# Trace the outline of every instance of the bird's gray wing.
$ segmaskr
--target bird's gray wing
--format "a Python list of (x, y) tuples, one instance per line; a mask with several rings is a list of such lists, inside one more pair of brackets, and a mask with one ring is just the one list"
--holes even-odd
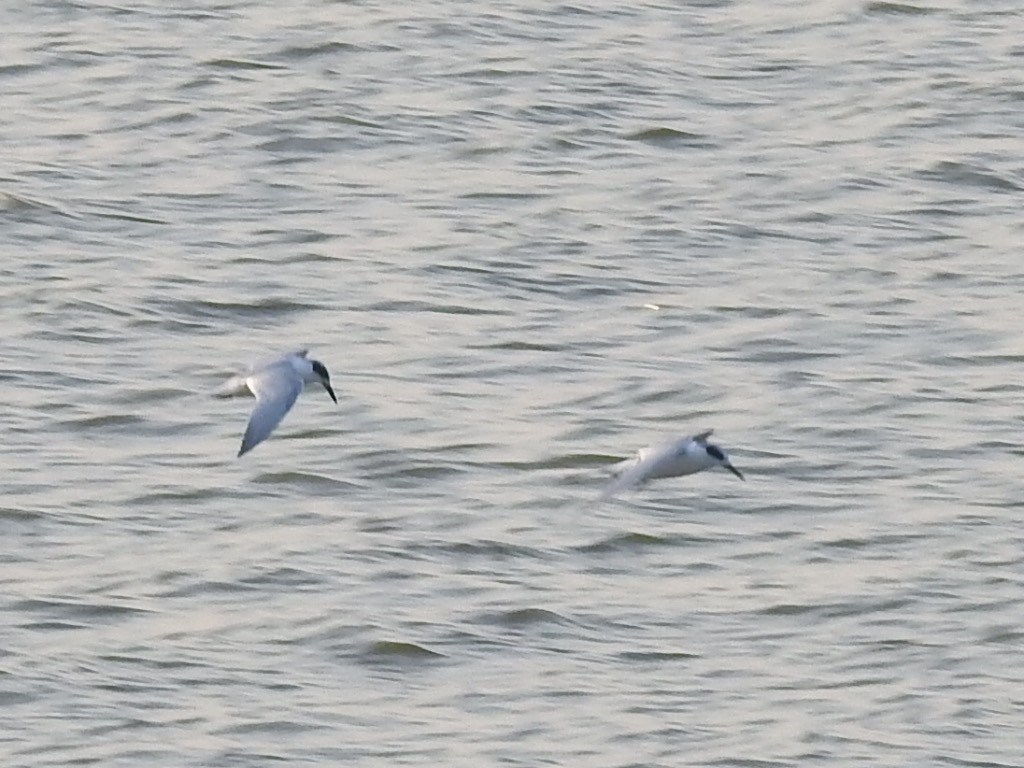
[(615, 465), (615, 469), (619, 470), (618, 474), (605, 488), (599, 498), (600, 501), (608, 500), (621, 491), (638, 485), (644, 481), (653, 464), (657, 461), (659, 457), (651, 454), (651, 448), (640, 451), (632, 458)]
[(638, 484), (643, 478), (642, 460), (639, 456), (621, 463), (615, 466), (621, 466), (621, 472), (603, 489), (598, 501), (605, 501), (611, 498), (621, 491)]
[(624, 490), (637, 486), (650, 479), (666, 476), (671, 473), (671, 466), (681, 446), (687, 442), (690, 438), (683, 438), (645, 447), (632, 458), (614, 465), (620, 472), (604, 489), (599, 500), (604, 501)]
[(303, 381), (295, 373), (289, 363), (285, 363), (271, 366), (250, 377), (248, 383), (256, 398), (256, 405), (250, 417), (238, 455), (243, 455), (268, 437), (291, 408), (303, 389)]
[(243, 375), (232, 377), (211, 393), (216, 397), (226, 398), (252, 394), (247, 383), (248, 376)]

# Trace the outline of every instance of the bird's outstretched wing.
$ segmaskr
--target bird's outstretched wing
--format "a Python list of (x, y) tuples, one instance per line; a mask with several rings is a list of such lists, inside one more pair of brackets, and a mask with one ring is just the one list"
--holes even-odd
[(248, 376), (244, 375), (232, 377), (219, 387), (212, 392), (213, 396), (221, 398), (226, 398), (251, 395), (252, 393), (247, 382)]
[(652, 476), (657, 476), (657, 472), (661, 466), (671, 454), (676, 441), (673, 441), (651, 446), (642, 449), (632, 458), (619, 463), (615, 467), (618, 471), (617, 475), (606, 487), (599, 498), (600, 501), (605, 501), (622, 491), (639, 485)]
[(606, 501), (625, 489), (633, 487), (643, 481), (646, 471), (642, 457), (639, 454), (633, 458), (622, 462), (614, 466), (619, 469), (617, 476), (606, 486), (599, 497), (599, 501)]
[(294, 372), (287, 361), (265, 368), (247, 379), (248, 385), (256, 398), (256, 405), (250, 417), (238, 455), (243, 455), (268, 437), (291, 408), (303, 389), (303, 381)]

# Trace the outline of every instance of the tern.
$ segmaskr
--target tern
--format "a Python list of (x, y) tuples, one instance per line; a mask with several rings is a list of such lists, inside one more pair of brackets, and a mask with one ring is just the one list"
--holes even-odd
[(697, 435), (678, 438), (643, 448), (634, 457), (614, 465), (618, 475), (605, 489), (600, 498), (606, 500), (623, 490), (639, 485), (651, 479), (684, 476), (717, 466), (723, 467), (741, 479), (745, 479), (741, 472), (733, 466), (725, 452), (719, 447), (708, 442), (712, 429)]
[(229, 379), (214, 394), (219, 397), (254, 396), (257, 401), (251, 415), (238, 453), (239, 457), (251, 450), (269, 436), (292, 407), (307, 383), (319, 382), (337, 405), (337, 399), (331, 385), (328, 371), (321, 362), (307, 358), (308, 350), (304, 349), (289, 353), (280, 358), (255, 365), (246, 373)]

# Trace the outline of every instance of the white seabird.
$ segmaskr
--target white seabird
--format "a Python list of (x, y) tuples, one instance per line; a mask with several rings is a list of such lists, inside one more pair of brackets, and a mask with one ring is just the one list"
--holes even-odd
[(709, 430), (697, 435), (677, 438), (641, 449), (635, 456), (615, 465), (617, 476), (602, 492), (600, 500), (607, 500), (622, 490), (636, 486), (652, 479), (689, 475), (716, 466), (724, 467), (742, 480), (744, 476), (731, 463), (723, 450), (707, 441), (713, 430)]
[(289, 353), (278, 359), (257, 364), (246, 373), (229, 379), (214, 394), (219, 397), (254, 396), (257, 402), (251, 415), (238, 454), (239, 458), (268, 437), (292, 407), (307, 383), (319, 382), (337, 404), (337, 399), (331, 386), (329, 374), (325, 366), (318, 361), (307, 359), (308, 350), (304, 349)]

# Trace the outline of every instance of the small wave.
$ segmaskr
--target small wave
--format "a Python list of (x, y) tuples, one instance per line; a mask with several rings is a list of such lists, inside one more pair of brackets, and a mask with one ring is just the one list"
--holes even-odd
[[(219, 735), (230, 735), (243, 736), (253, 734), (258, 734), (264, 736), (268, 734), (291, 734), (300, 733), (304, 731), (317, 730), (319, 726), (306, 723), (301, 723), (289, 720), (278, 720), (266, 721), (261, 719), (255, 722), (244, 723), (223, 728), (213, 731)], [(272, 758), (284, 762), (282, 758), (270, 754), (261, 756), (265, 759), (255, 760), (261, 764), (266, 764)]]
[(48, 516), (45, 513), (35, 510), (6, 507), (0, 508), (0, 521), (8, 521), (25, 522), (44, 519)]
[(974, 167), (963, 163), (943, 161), (918, 175), (923, 179), (945, 182), (958, 186), (973, 186), (1001, 192), (1018, 192), (1022, 189), (1020, 185), (990, 170)]
[(336, 41), (329, 41), (318, 44), (289, 46), (280, 51), (280, 56), (285, 59), (298, 61), (321, 56), (360, 51), (359, 47), (353, 44)]
[(546, 559), (546, 554), (541, 550), (534, 548), (504, 542), (488, 540), (483, 540), (472, 542), (462, 542), (446, 546), (444, 551), (463, 556), (482, 557), (496, 559), (518, 559), (522, 558), (537, 560)]
[(17, 626), (20, 628), (35, 631), (54, 631), (81, 630), (89, 628), (89, 625), (58, 621), (41, 621), (37, 622), (28, 622)]
[(115, 603), (84, 603), (64, 601), (35, 599), (21, 600), (12, 606), (13, 612), (45, 612), (54, 616), (54, 623), (64, 624), (66, 619), (80, 619), (111, 618), (150, 613), (147, 610)]
[(228, 320), (235, 321), (278, 320), (288, 315), (307, 312), (316, 308), (316, 304), (299, 302), (277, 297), (254, 298), (250, 301), (176, 300), (158, 302), (149, 308), (150, 313), (160, 318), (161, 323), (185, 323), (185, 327), (204, 328), (203, 321), (210, 320), (224, 321)]
[(712, 539), (701, 537), (681, 535), (663, 536), (638, 532), (630, 531), (576, 547), (577, 552), (594, 554), (599, 553), (630, 552), (658, 547), (665, 547), (694, 546), (712, 543)]
[(787, 603), (780, 603), (768, 607), (761, 610), (760, 613), (767, 616), (799, 616), (819, 612), (823, 607), (822, 605), (803, 605)]
[(678, 146), (709, 147), (713, 145), (708, 136), (666, 127), (656, 127), (638, 131), (625, 136), (626, 140), (637, 141), (662, 146)]
[(846, 537), (823, 542), (823, 546), (840, 549), (858, 550), (867, 548), (872, 546), (872, 541), (862, 538), (858, 538)]
[(622, 457), (617, 457), (598, 454), (568, 454), (551, 458), (528, 462), (496, 462), (495, 466), (507, 469), (522, 471), (529, 471), (559, 469), (588, 469), (598, 466), (604, 466), (622, 460)]
[(162, 490), (141, 494), (128, 499), (127, 503), (133, 507), (155, 504), (179, 504), (183, 502), (207, 502), (216, 498), (229, 497), (239, 497), (235, 492), (227, 492), (219, 488), (193, 488), (178, 490)]
[(252, 479), (255, 484), (276, 485), (293, 485), (308, 489), (316, 489), (336, 491), (350, 490), (360, 488), (356, 484), (319, 474), (294, 471), (285, 471), (281, 472), (263, 472)]
[(177, 398), (189, 396), (193, 394), (190, 390), (164, 387), (162, 388), (145, 388), (125, 393), (119, 399), (120, 403), (141, 404), (158, 402), (163, 403)]
[(404, 480), (428, 480), (439, 479), (465, 473), (465, 469), (448, 465), (433, 463), (424, 463), (416, 465), (412, 465), (398, 469), (387, 470), (386, 475), (399, 483)]
[(6, 192), (0, 192), (0, 213), (9, 214), (21, 218), (30, 218), (36, 215), (54, 215), (72, 218), (81, 218), (63, 210), (54, 204)]
[(90, 430), (106, 428), (112, 428), (116, 429), (129, 426), (134, 426), (144, 423), (145, 420), (137, 416), (128, 414), (109, 414), (111, 415), (95, 416), (67, 420), (60, 422), (58, 426), (82, 430)]
[(655, 546), (661, 546), (667, 543), (664, 537), (636, 532), (629, 532), (624, 534), (620, 534), (589, 544), (576, 547), (577, 551), (584, 553), (603, 553), (625, 551), (633, 551), (639, 549), (644, 549)]
[(406, 313), (425, 312), (455, 315), (506, 315), (507, 311), (481, 306), (474, 306), (451, 304), (439, 304), (418, 300), (387, 300), (366, 305), (366, 310), (373, 312), (385, 312)]
[(188, 584), (160, 593), (160, 597), (167, 598), (190, 597), (198, 597), (222, 594), (234, 594), (254, 591), (256, 587), (236, 581), (203, 580)]
[(375, 662), (394, 660), (425, 660), (446, 658), (444, 654), (429, 649), (416, 643), (400, 641), (375, 641), (367, 646), (362, 653), (363, 660)]
[(665, 662), (700, 658), (700, 654), (681, 651), (662, 652), (656, 651), (626, 651), (618, 654), (618, 658), (624, 661), (635, 662)]
[(283, 65), (274, 63), (251, 60), (224, 58), (219, 58), (206, 61), (206, 66), (224, 69), (243, 71), (258, 70), (282, 70), (287, 68)]
[(552, 624), (563, 625), (569, 625), (574, 624), (571, 620), (553, 611), (541, 608), (530, 607), (488, 614), (482, 617), (483, 622), (508, 627), (517, 627)]
[(547, 197), (547, 195), (533, 192), (486, 191), (484, 192), (473, 192), (460, 195), (458, 199), (465, 200), (490, 201), (504, 201), (508, 202), (537, 200)]
[(865, 11), (869, 14), (910, 15), (924, 15), (932, 13), (936, 10), (926, 6), (911, 5), (904, 3), (876, 1), (877, 2), (869, 2), (865, 7)]
[(240, 583), (253, 586), (260, 585), (285, 586), (291, 589), (320, 585), (324, 583), (323, 579), (307, 571), (291, 567), (279, 567), (274, 570), (241, 579)]
[(560, 344), (547, 344), (527, 342), (516, 340), (509, 340), (511, 341), (467, 345), (469, 349), (511, 351), (548, 352), (554, 352), (565, 351), (568, 345)]
[(172, 223), (168, 220), (151, 217), (128, 213), (124, 211), (93, 211), (94, 215), (99, 218), (146, 224), (165, 225)]

